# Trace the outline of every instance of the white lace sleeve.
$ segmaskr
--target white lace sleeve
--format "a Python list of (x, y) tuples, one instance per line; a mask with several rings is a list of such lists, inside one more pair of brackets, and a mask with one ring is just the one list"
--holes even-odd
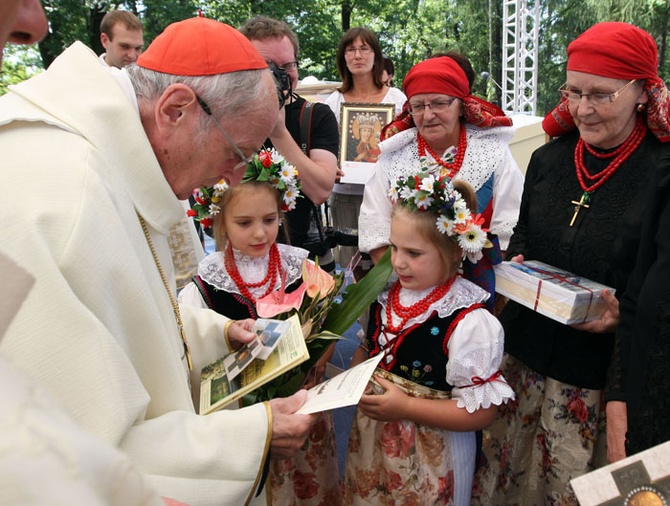
[(208, 308), (199, 290), (193, 281), (192, 281), (184, 287), (179, 293), (178, 298), (178, 302), (181, 304), (200, 308), (207, 309)]
[(449, 359), (447, 366), (447, 381), (454, 386), (451, 397), (458, 401), (458, 407), (465, 407), (470, 414), (481, 407), (486, 408), (514, 399), (514, 392), (499, 372), (504, 349), (504, 332), (499, 321), (485, 309), (476, 309), (465, 316), (455, 329), (448, 343)]
[(375, 165), (373, 174), (366, 184), (362, 204), (360, 209), (358, 226), (359, 242), (359, 249), (363, 252), (368, 253), (372, 250), (389, 244), (392, 205), (388, 195), (389, 183), (381, 158)]
[(510, 150), (506, 149), (505, 158), (496, 173), (493, 194), (493, 212), (490, 230), (498, 236), (502, 251), (506, 250), (514, 228), (517, 222), (523, 189), (524, 177), (512, 155)]

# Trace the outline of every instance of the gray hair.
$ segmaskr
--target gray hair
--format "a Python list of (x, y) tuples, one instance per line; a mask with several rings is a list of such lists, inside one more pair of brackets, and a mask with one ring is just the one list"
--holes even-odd
[[(145, 100), (151, 102), (157, 100), (164, 91), (172, 84), (181, 83), (191, 88), (209, 107), (214, 115), (218, 118), (224, 115), (234, 115), (242, 111), (250, 112), (258, 108), (258, 102), (263, 102), (268, 95), (276, 93), (274, 86), (270, 88), (262, 78), (262, 72), (270, 72), (269, 69), (248, 70), (210, 76), (181, 76), (163, 73), (151, 70), (132, 64), (126, 68), (139, 102)], [(208, 120), (203, 113), (202, 125)]]

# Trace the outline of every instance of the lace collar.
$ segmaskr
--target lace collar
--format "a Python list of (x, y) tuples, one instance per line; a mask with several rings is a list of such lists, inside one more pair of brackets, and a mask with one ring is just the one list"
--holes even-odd
[[(440, 318), (446, 318), (456, 311), (480, 303), (484, 303), (489, 297), (489, 293), (473, 283), (459, 276), (456, 279), (451, 289), (446, 296), (430, 305), (427, 311), (418, 317), (412, 318), (407, 322), (405, 327), (407, 328), (415, 324), (420, 324), (425, 322), (436, 310)], [(403, 306), (409, 306), (417, 302), (426, 296), (435, 287), (431, 287), (427, 289), (418, 291), (405, 289), (400, 290), (400, 301)], [(382, 307), (381, 315), (382, 323), (386, 325), (386, 309), (390, 285), (376, 298)], [(399, 324), (400, 320), (395, 314), (393, 316), (395, 325)]]
[[(239, 290), (227, 271), (224, 262), (224, 251), (218, 251), (209, 255), (201, 261), (198, 267), (198, 275), (207, 283), (220, 290), (230, 293), (240, 294)], [(234, 258), (238, 269), (244, 281), (251, 283), (258, 282), (266, 276), (269, 262), (269, 253), (261, 257), (254, 257), (244, 254), (237, 250), (233, 249)], [(301, 277), (303, 260), (307, 258), (309, 252), (303, 249), (283, 244), (277, 244), (279, 251), (283, 270), (286, 274), (286, 286), (290, 285)], [(267, 286), (253, 288), (249, 290), (254, 297), (261, 295), (267, 290)], [(282, 280), (278, 280), (275, 289), (280, 289)]]
[[(515, 127), (495, 127), (483, 129), (466, 124), (467, 147), (463, 164), (455, 179), (463, 179), (472, 185), (475, 191), (479, 190), (493, 175), (505, 159), (509, 143), (515, 132)], [(399, 133), (382, 142), (380, 146), (381, 151), (380, 162), (387, 172), (387, 176), (390, 181), (394, 181), (401, 175), (406, 175), (419, 169), (419, 160), (417, 140), (418, 129), (414, 127)], [(436, 169), (440, 167), (435, 163)]]

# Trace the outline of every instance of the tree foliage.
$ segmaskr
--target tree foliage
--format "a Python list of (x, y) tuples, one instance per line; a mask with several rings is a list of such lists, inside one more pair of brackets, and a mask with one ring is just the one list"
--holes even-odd
[[(302, 76), (313, 75), (322, 79), (339, 80), (335, 59), (336, 48), (344, 31), (353, 26), (369, 26), (378, 34), (383, 51), (391, 57), (396, 67), (395, 83), (399, 83), (412, 65), (438, 52), (455, 49), (469, 57), (477, 75), (486, 72), (498, 83), (502, 83), (502, 0), (393, 0), (200, 0), (54, 0), (42, 0), (50, 23), (50, 34), (39, 46), (39, 52), (46, 67), (65, 48), (77, 39), (101, 53), (99, 25), (105, 12), (117, 8), (127, 9), (137, 14), (144, 23), (146, 45), (170, 23), (196, 15), (201, 11), (205, 16), (238, 26), (251, 16), (260, 14), (286, 20), (297, 32), (301, 45), (300, 60)], [(538, 113), (542, 114), (555, 105), (557, 98), (556, 90), (564, 81), (567, 44), (597, 21), (614, 20), (631, 22), (650, 32), (656, 39), (660, 55), (659, 73), (663, 77), (670, 75), (670, 55), (667, 47), (670, 28), (670, 3), (666, 0), (534, 0), (541, 3), (538, 87)], [(473, 92), (494, 100), (500, 100), (500, 91), (490, 82), (477, 78)], [(21, 71), (16, 65), (22, 58), (20, 52), (3, 66), (5, 77), (10, 69), (14, 79), (20, 79)]]

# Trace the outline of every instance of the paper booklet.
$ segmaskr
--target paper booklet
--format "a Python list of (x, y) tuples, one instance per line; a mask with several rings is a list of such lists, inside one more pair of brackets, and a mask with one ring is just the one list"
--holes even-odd
[[(208, 414), (218, 410), (284, 373), (308, 359), (309, 355), (298, 317), (294, 316), (284, 321), (278, 320), (258, 319), (254, 328), (257, 338), (242, 348), (223, 357), (203, 368), (201, 374), (200, 414)], [(268, 356), (264, 361), (263, 356)]]
[(384, 353), (380, 354), (315, 386), (309, 390), (306, 402), (296, 413), (309, 414), (354, 405), (358, 403), (370, 379), (382, 357)]

